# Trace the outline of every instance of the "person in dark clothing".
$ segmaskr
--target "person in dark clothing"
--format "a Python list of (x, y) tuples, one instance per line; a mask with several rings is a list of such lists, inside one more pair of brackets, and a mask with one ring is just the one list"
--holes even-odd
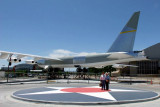
[(105, 83), (106, 87), (105, 85), (106, 89), (106, 90), (110, 90), (109, 89), (110, 77), (107, 72), (105, 78)]

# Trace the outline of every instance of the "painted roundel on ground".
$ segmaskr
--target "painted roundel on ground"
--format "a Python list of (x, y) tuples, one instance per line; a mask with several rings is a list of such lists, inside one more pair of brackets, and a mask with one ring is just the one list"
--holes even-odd
[(96, 86), (92, 86), (94, 87), (47, 87), (37, 88), (22, 90), (15, 92), (12, 96), (19, 99), (37, 102), (52, 103), (70, 103), (75, 104), (84, 103), (88, 104), (97, 103), (97, 104), (104, 103), (115, 103), (128, 102), (143, 101), (157, 98), (158, 96), (158, 94), (154, 92), (142, 90), (130, 89), (126, 88), (112, 87), (108, 90), (100, 90), (102, 89)]

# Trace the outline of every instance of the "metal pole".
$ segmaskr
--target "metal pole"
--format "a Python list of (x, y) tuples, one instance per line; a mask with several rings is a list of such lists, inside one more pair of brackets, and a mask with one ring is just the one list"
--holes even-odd
[(88, 85), (89, 83), (89, 73), (88, 75)]
[[(67, 81), (67, 84), (69, 84), (69, 76), (68, 76), (68, 81)], [(68, 74), (69, 75), (69, 74)]]
[(132, 85), (132, 79), (130, 75), (130, 85)]
[(9, 65), (8, 63), (8, 67), (7, 76), (7, 82), (8, 84), (9, 73), (8, 75), (9, 71)]
[(9, 61), (8, 66), (7, 78), (7, 82), (8, 84), (9, 74), (9, 67), (11, 64), (11, 58), (13, 54), (10, 54), (8, 60)]
[(49, 72), (48, 74), (49, 71), (47, 69), (47, 84), (48, 84)]

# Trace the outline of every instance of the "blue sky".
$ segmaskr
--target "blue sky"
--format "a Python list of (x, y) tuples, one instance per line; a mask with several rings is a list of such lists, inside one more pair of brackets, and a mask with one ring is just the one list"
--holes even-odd
[[(93, 52), (102, 53), (107, 52), (107, 51), (113, 42), (128, 20), (135, 11), (141, 11), (140, 19), (135, 41), (134, 50), (141, 50), (145, 48), (154, 44), (159, 43), (160, 39), (159, 33), (160, 29), (160, 0), (0, 0), (0, 50), (7, 51), (23, 53), (38, 55), (43, 56), (49, 56), (57, 52), (57, 50), (63, 50), (70, 53), (95, 53)], [(2, 65), (2, 61), (0, 65)]]

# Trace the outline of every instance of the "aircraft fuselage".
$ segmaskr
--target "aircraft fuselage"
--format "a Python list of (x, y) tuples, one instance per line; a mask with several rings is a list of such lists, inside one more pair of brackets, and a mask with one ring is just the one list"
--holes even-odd
[(127, 62), (129, 60), (137, 60), (136, 58), (138, 57), (139, 58), (137, 53), (133, 53), (121, 52), (115, 52), (111, 53), (104, 53), (93, 55), (82, 56), (68, 57), (61, 58), (62, 61), (45, 60), (41, 60), (37, 61), (37, 65), (38, 63), (39, 65), (44, 67), (45, 65), (49, 65), (55, 68), (56, 67), (62, 68), (71, 67), (79, 66), (84, 67), (101, 67), (114, 64), (117, 63)]

